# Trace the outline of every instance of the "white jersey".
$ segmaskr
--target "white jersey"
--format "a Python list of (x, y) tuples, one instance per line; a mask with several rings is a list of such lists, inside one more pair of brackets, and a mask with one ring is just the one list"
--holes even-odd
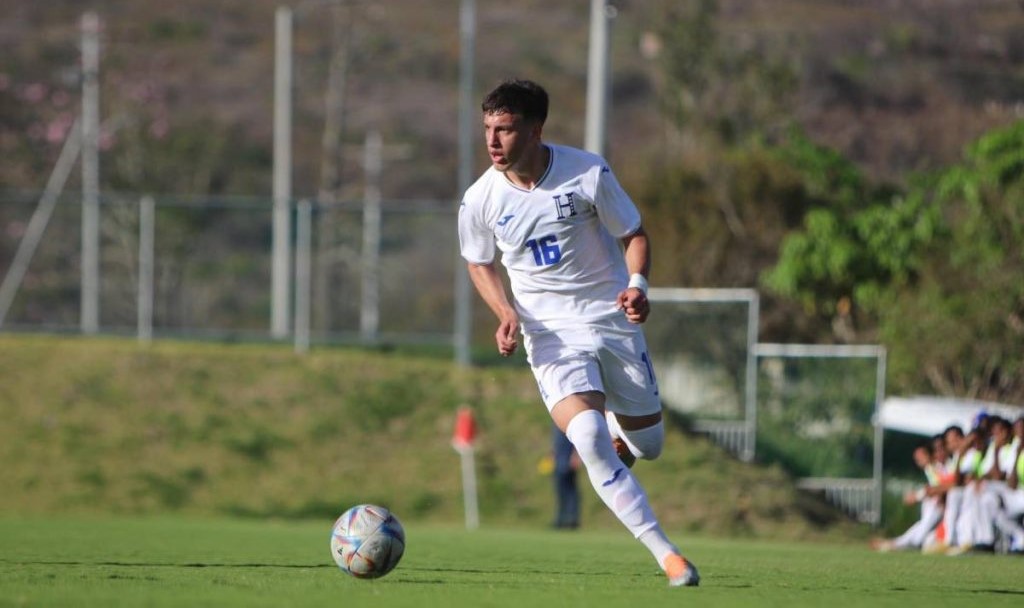
[(458, 219), (461, 254), (469, 263), (489, 264), (494, 261), (497, 246), (502, 252), (501, 260), (508, 272), (515, 303), (524, 332), (536, 329), (566, 327), (623, 314), (616, 306), (617, 295), (628, 284), (628, 273), (619, 239), (636, 232), (641, 224), (639, 212), (601, 157), (575, 148), (546, 144), (551, 153), (548, 169), (532, 190), (525, 190), (510, 183), (504, 174), (491, 167), (465, 193)]

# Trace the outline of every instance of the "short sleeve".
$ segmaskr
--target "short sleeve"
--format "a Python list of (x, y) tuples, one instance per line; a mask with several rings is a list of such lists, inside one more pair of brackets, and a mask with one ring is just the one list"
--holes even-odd
[(638, 210), (633, 202), (621, 186), (607, 164), (602, 164), (598, 170), (596, 184), (595, 203), (600, 219), (611, 235), (617, 238), (621, 238), (631, 235), (641, 227), (641, 218)]
[(479, 206), (471, 206), (464, 201), (460, 206), (458, 217), (458, 230), (461, 256), (468, 262), (476, 264), (489, 264), (493, 262), (495, 257), (495, 241), (493, 232), (488, 229), (476, 212)]

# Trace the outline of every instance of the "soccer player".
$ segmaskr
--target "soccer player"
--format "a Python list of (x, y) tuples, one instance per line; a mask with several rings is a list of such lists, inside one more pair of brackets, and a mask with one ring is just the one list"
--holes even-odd
[(965, 470), (971, 467), (961, 462), (968, 448), (968, 443), (960, 426), (952, 425), (943, 431), (944, 450), (949, 456), (945, 466), (945, 474), (940, 482), (944, 491), (944, 510), (942, 527), (945, 536), (941, 541), (941, 546), (932, 547), (935, 551), (940, 552), (959, 546), (958, 525), (963, 499)]
[(984, 491), (981, 497), (981, 507), (984, 520), (991, 529), (993, 525), (1008, 539), (1012, 553), (1024, 550), (1024, 529), (1009, 514), (1011, 502), (1015, 500), (1016, 487), (1010, 487), (1008, 481), (1014, 477), (1018, 456), (1018, 444), (1014, 442), (1014, 433), (1013, 424), (1001, 417), (996, 417), (991, 421), (992, 439), (982, 463), (985, 481)]
[[(952, 539), (948, 553), (955, 555), (971, 550), (976, 546), (981, 546), (987, 540), (991, 541), (991, 531), (986, 534), (980, 502), (982, 480), (979, 479), (978, 468), (987, 445), (987, 415), (984, 425), (978, 424), (965, 436), (959, 451), (958, 474), (959, 498)], [(947, 510), (950, 507), (947, 494)]]
[[(1015, 525), (1024, 513), (1024, 415), (1015, 420), (1013, 427), (1014, 439), (1012, 445), (1016, 447), (1013, 459), (1014, 464), (1007, 481), (1008, 492), (1004, 496), (1005, 502), (1003, 516)], [(1011, 537), (1009, 550), (1013, 553), (1024, 553), (1024, 538), (1015, 538)]]
[(919, 445), (913, 452), (913, 459), (916, 466), (922, 470), (927, 482), (927, 486), (904, 496), (904, 501), (907, 505), (920, 503), (921, 515), (918, 521), (902, 534), (894, 539), (873, 541), (873, 546), (878, 550), (884, 552), (896, 550), (918, 549), (923, 547), (931, 534), (942, 519), (942, 507), (940, 498), (935, 491), (939, 484), (939, 476), (933, 456), (932, 449), (929, 445)]
[[(593, 486), (604, 503), (655, 558), (673, 586), (693, 586), (699, 583), (698, 571), (666, 537), (649, 504), (648, 497), (628, 466), (637, 458), (654, 459), (661, 453), (664, 433), (658, 388), (641, 327), (651, 310), (646, 295), (651, 253), (639, 212), (602, 157), (572, 148), (543, 142), (542, 134), (548, 110), (548, 94), (535, 82), (509, 79), (490, 92), (482, 102), (484, 132), (491, 166), (465, 193), (458, 219), (461, 252), (476, 289), (499, 321), (495, 339), (500, 355), (511, 356), (517, 349), (519, 332), (543, 400), (553, 420), (572, 442)], [(496, 248), (501, 250), (513, 297), (511, 301), (495, 264)]]

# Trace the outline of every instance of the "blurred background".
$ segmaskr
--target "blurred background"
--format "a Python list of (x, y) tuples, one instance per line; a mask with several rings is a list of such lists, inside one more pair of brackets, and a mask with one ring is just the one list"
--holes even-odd
[[(219, 2), (49, 1), (7, 0), (0, 31), (0, 253), (2, 330), (291, 342), (301, 327), (309, 344), (418, 347), (446, 356), (457, 350), (458, 262), (454, 215), (460, 195), (459, 98), (464, 1), (332, 0)], [(619, 0), (608, 3), (608, 99), (604, 153), (643, 213), (655, 247), (651, 286), (751, 290), (758, 295), (755, 342), (882, 346), (887, 357), (880, 394), (873, 359), (865, 369), (828, 371), (816, 385), (839, 391), (836, 377), (851, 379), (857, 432), (842, 424), (807, 437), (844, 436), (846, 460), (826, 466), (841, 475), (871, 476), (870, 417), (883, 394), (929, 394), (1013, 404), (1024, 402), (1024, 32), (1024, 4), (1016, 0), (834, 0)], [(591, 2), (475, 1), (472, 104), (507, 76), (535, 79), (552, 95), (547, 141), (584, 145)], [(285, 5), (291, 13), (291, 184), (286, 196), (290, 244), (309, 245), (304, 287), (286, 285), (288, 315), (274, 321), (274, 171), (276, 14)], [(98, 99), (98, 152), (92, 161), (72, 149), (89, 85)], [(473, 362), (493, 365), (491, 313), (476, 301), (469, 321)], [(742, 417), (743, 373), (736, 363), (719, 386), (729, 418)], [(98, 71), (93, 81), (83, 69), (83, 14), (97, 16)], [(742, 308), (736, 317), (691, 323), (728, 344), (748, 317)], [(778, 384), (803, 373), (779, 362), (760, 371), (776, 396), (799, 393)], [(84, 198), (97, 200), (98, 250), (83, 252)], [(698, 334), (706, 355), (743, 360), (743, 337), (737, 351)], [(472, 179), (488, 166), (473, 114)], [(795, 456), (776, 455), (802, 476), (824, 474)], [(92, 287), (83, 284), (83, 261), (93, 254), (100, 270)], [(87, 289), (95, 289), (95, 308), (82, 308)], [(35, 231), (39, 245), (17, 257)]]

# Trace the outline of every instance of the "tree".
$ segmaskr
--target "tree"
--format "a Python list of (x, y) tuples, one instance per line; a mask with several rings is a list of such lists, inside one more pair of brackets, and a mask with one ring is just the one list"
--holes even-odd
[(667, 1), (649, 5), (652, 22), (659, 24), (652, 33), (658, 59), (655, 79), (667, 124), (665, 146), (657, 148), (656, 162), (651, 162), (638, 190), (646, 216), (659, 219), (647, 227), (661, 252), (655, 259), (654, 279), (660, 283), (705, 286), (751, 286), (762, 268), (773, 261), (779, 239), (802, 218), (804, 201), (788, 196), (797, 186), (790, 171), (779, 162), (772, 151), (792, 120), (788, 107), (796, 89), (796, 70), (775, 52), (762, 46), (760, 42), (732, 38), (720, 29), (717, 0), (698, 0), (684, 3)]
[(905, 193), (864, 189), (865, 204), (836, 205), (809, 211), (801, 230), (784, 239), (777, 265), (763, 275), (763, 283), (774, 293), (799, 300), (811, 314), (838, 313), (835, 303), (847, 297), (866, 325), (877, 327), (878, 335), (890, 349), (893, 379), (900, 390), (930, 390), (941, 394), (1014, 401), (1024, 400), (1024, 221), (1024, 126), (1023, 122), (988, 133), (967, 149), (964, 162), (937, 174), (914, 177)]
[(883, 285), (906, 280), (913, 264), (913, 252), (922, 239), (930, 239), (936, 219), (919, 195), (905, 197), (890, 187), (872, 185), (850, 161), (833, 151), (796, 136), (790, 145), (779, 149), (779, 154), (799, 175), (804, 192), (813, 202), (802, 223), (802, 228), (782, 240), (777, 264), (762, 275), (762, 282), (771, 292), (798, 301), (805, 312), (832, 326), (837, 338), (848, 341), (857, 338), (857, 326), (874, 327), (873, 318), (863, 319), (861, 312), (875, 309)]
[(879, 302), (886, 307), (879, 310), (883, 337), (894, 346), (894, 374), (912, 388), (928, 388), (940, 393), (1014, 402), (1024, 401), (1024, 208), (1024, 120), (1012, 126), (986, 134), (968, 149), (965, 162), (940, 174), (933, 182), (926, 184), (920, 196), (930, 200), (941, 223), (932, 238), (922, 243), (916, 262), (916, 281), (893, 285)]

